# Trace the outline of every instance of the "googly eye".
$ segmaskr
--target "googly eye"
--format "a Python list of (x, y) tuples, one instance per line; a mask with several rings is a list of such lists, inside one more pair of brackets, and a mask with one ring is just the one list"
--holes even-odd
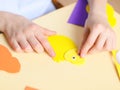
[(74, 56), (71, 58), (74, 60), (77, 58)]

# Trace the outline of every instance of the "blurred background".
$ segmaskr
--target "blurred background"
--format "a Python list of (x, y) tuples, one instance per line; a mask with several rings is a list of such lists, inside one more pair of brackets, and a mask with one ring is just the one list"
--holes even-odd
[[(55, 5), (57, 9), (64, 7), (73, 3), (77, 2), (77, 0), (52, 0)], [(120, 0), (108, 0), (108, 1), (114, 8), (119, 14), (120, 12)]]

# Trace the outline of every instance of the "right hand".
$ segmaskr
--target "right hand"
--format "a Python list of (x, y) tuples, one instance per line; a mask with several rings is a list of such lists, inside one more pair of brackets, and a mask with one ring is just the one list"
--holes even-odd
[(4, 12), (0, 12), (0, 16), (2, 16), (2, 18), (1, 17), (0, 19), (4, 19), (2, 20), (5, 21), (1, 24), (1, 28), (0, 29), (5, 35), (8, 41), (8, 42), (13, 49), (18, 52), (24, 51), (27, 52), (35, 51), (39, 53), (44, 51), (45, 50), (51, 57), (55, 56), (54, 50), (52, 48), (47, 40), (47, 36), (53, 35), (56, 33), (53, 31), (51, 31), (41, 27), (38, 25), (30, 21), (24, 17), (22, 16), (17, 15), (10, 13)]

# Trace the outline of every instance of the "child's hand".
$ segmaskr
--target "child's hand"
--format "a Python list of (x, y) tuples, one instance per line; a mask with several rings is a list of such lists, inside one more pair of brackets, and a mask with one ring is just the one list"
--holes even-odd
[(99, 13), (100, 14), (96, 13), (91, 13), (90, 15), (89, 13), (88, 19), (86, 21), (85, 28), (85, 32), (83, 40), (79, 53), (81, 57), (83, 57), (87, 54), (90, 53), (95, 53), (97, 51), (107, 51), (105, 50), (109, 51), (113, 50), (116, 46), (116, 37), (115, 33), (112, 29), (108, 23), (107, 18), (107, 16), (103, 14)]
[(9, 13), (4, 13), (4, 12), (0, 15), (4, 15), (2, 16), (5, 17), (4, 23), (1, 31), (4, 33), (11, 47), (16, 51), (21, 52), (19, 51), (32, 52), (30, 51), (43, 52), (45, 49), (50, 56), (54, 56), (55, 54), (52, 48), (46, 38), (47, 38), (47, 36), (55, 34), (55, 32), (47, 30), (48, 29), (43, 28), (36, 24), (32, 22), (21, 16), (16, 15)]

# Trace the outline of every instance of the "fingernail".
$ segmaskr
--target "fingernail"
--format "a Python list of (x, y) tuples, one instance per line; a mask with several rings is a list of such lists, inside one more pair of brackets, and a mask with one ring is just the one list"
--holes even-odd
[(81, 57), (84, 58), (85, 56), (85, 54), (81, 54)]
[(50, 54), (51, 57), (55, 57), (55, 52), (53, 50)]

